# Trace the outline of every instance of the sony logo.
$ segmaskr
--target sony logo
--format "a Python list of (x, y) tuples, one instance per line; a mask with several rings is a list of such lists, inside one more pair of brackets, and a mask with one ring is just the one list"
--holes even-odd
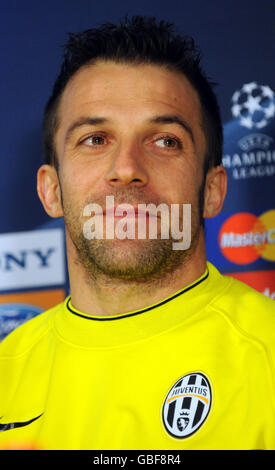
[(55, 229), (39, 230), (4, 234), (0, 234), (0, 291), (27, 288), (62, 285), (65, 283), (65, 257), (64, 236), (62, 228)]
[(49, 266), (50, 259), (55, 251), (55, 247), (51, 247), (45, 250), (38, 249), (28, 250), (19, 250), (17, 253), (5, 252), (0, 253), (0, 270), (7, 271), (18, 269), (26, 269), (30, 267), (35, 265), (40, 268), (44, 268)]

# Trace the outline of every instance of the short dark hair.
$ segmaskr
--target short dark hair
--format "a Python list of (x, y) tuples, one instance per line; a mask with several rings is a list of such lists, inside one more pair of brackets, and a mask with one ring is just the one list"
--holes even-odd
[(59, 102), (66, 85), (74, 74), (84, 65), (91, 64), (98, 60), (109, 60), (117, 63), (144, 64), (152, 64), (159, 65), (184, 74), (198, 94), (200, 100), (202, 112), (202, 121), (207, 143), (204, 168), (205, 174), (211, 166), (220, 165), (222, 160), (223, 134), (220, 112), (216, 96), (213, 89), (216, 84), (207, 78), (201, 67), (201, 55), (194, 43), (194, 39), (188, 36), (174, 32), (174, 25), (163, 20), (158, 23), (154, 17), (134, 16), (130, 20), (127, 16), (116, 25), (108, 22), (95, 29), (91, 29), (75, 34), (69, 32), (69, 38), (64, 47), (63, 61), (60, 72), (55, 82), (52, 93), (45, 107), (43, 127), (43, 147), (47, 164), (53, 164), (58, 168), (58, 162), (54, 144), (54, 137), (58, 124), (57, 114)]

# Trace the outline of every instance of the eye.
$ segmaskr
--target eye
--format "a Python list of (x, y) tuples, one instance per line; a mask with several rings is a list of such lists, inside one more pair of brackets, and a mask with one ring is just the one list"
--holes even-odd
[(181, 141), (177, 138), (169, 136), (162, 136), (155, 140), (155, 144), (159, 147), (164, 148), (173, 148), (171, 149), (181, 148)]
[(84, 144), (92, 147), (105, 145), (105, 137), (100, 135), (91, 135), (85, 138), (85, 139), (80, 142), (83, 143), (85, 143)]

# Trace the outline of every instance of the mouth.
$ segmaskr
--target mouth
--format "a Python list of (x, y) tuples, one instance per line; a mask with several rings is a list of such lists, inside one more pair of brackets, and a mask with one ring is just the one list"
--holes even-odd
[[(158, 215), (152, 211), (148, 210), (141, 210), (143, 209), (137, 207), (131, 206), (130, 210), (128, 204), (126, 208), (123, 204), (119, 204), (121, 205), (115, 207), (112, 209), (103, 210), (102, 215), (106, 217), (110, 218), (119, 219), (126, 217), (128, 218), (126, 219), (140, 219), (159, 218), (159, 215)], [(101, 215), (102, 214), (95, 214), (97, 215)]]

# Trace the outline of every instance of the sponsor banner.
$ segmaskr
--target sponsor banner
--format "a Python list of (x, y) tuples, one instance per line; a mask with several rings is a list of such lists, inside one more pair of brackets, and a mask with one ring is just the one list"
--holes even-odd
[[(264, 177), (275, 177), (275, 139), (269, 135), (262, 133), (250, 133), (244, 135), (240, 138), (237, 138), (234, 149), (230, 150), (226, 148), (224, 153), (222, 162), (228, 173), (234, 180), (260, 179)], [(231, 124), (225, 133), (225, 139), (227, 136), (227, 131), (234, 131), (235, 125)]]
[(267, 85), (260, 85), (254, 81), (249, 83), (244, 84), (240, 89), (235, 91), (232, 97), (232, 107), (231, 109), (233, 117), (238, 119), (240, 125), (248, 129), (254, 129), (259, 130), (267, 126), (268, 123), (274, 118), (275, 114), (274, 94), (271, 88)]
[(231, 177), (235, 180), (241, 180), (275, 176), (275, 149), (274, 128), (275, 106), (274, 91), (267, 85), (261, 85), (254, 81), (243, 85), (240, 89), (235, 91), (232, 97), (232, 105), (231, 109), (234, 120), (225, 129), (225, 152), (223, 158), (223, 164), (229, 171)]
[(230, 276), (243, 282), (265, 295), (269, 297), (275, 301), (275, 270), (260, 270), (258, 271), (245, 272), (237, 273), (227, 273), (226, 275)]
[(219, 247), (224, 257), (232, 263), (239, 265), (247, 265), (254, 262), (260, 258), (273, 262), (275, 261), (275, 210), (269, 210), (259, 216), (246, 212), (241, 212), (233, 215), (226, 219), (220, 229), (218, 237)]
[(252, 211), (224, 212), (212, 219), (206, 219), (206, 247), (208, 260), (214, 264), (222, 273), (241, 272), (275, 269), (275, 209), (271, 208), (265, 211), (256, 213)]
[(0, 235), (0, 291), (16, 290), (30, 288), (52, 286), (57, 286), (65, 283), (65, 270), (63, 229), (50, 229), (48, 230), (41, 230), (22, 232), (3, 234)]
[(65, 291), (62, 289), (53, 289), (55, 290), (50, 290), (30, 292), (6, 294), (0, 295), (0, 341), (4, 339), (9, 333), (22, 324), (39, 314), (64, 300), (65, 296)]
[(24, 292), (20, 292), (5, 294), (0, 294), (0, 305), (6, 303), (21, 303), (33, 305), (38, 307), (44, 310), (48, 309), (63, 301), (66, 297), (66, 293), (64, 289), (47, 289), (45, 290), (30, 291)]
[(223, 164), (228, 176), (228, 190), (222, 211), (215, 219), (206, 219), (206, 243), (207, 257), (221, 272), (226, 273), (234, 272), (235, 268), (239, 272), (270, 269), (275, 265), (275, 218), (274, 199), (275, 163), (275, 93), (267, 83), (260, 84), (252, 80), (244, 84), (232, 93), (231, 110), (233, 119), (224, 125), (224, 143)]
[(254, 262), (260, 258), (260, 257), (268, 261), (275, 261), (275, 210), (271, 210), (257, 216), (248, 212), (241, 212), (233, 215), (225, 220), (219, 231), (218, 240), (220, 249), (224, 257), (232, 263), (246, 265)]

